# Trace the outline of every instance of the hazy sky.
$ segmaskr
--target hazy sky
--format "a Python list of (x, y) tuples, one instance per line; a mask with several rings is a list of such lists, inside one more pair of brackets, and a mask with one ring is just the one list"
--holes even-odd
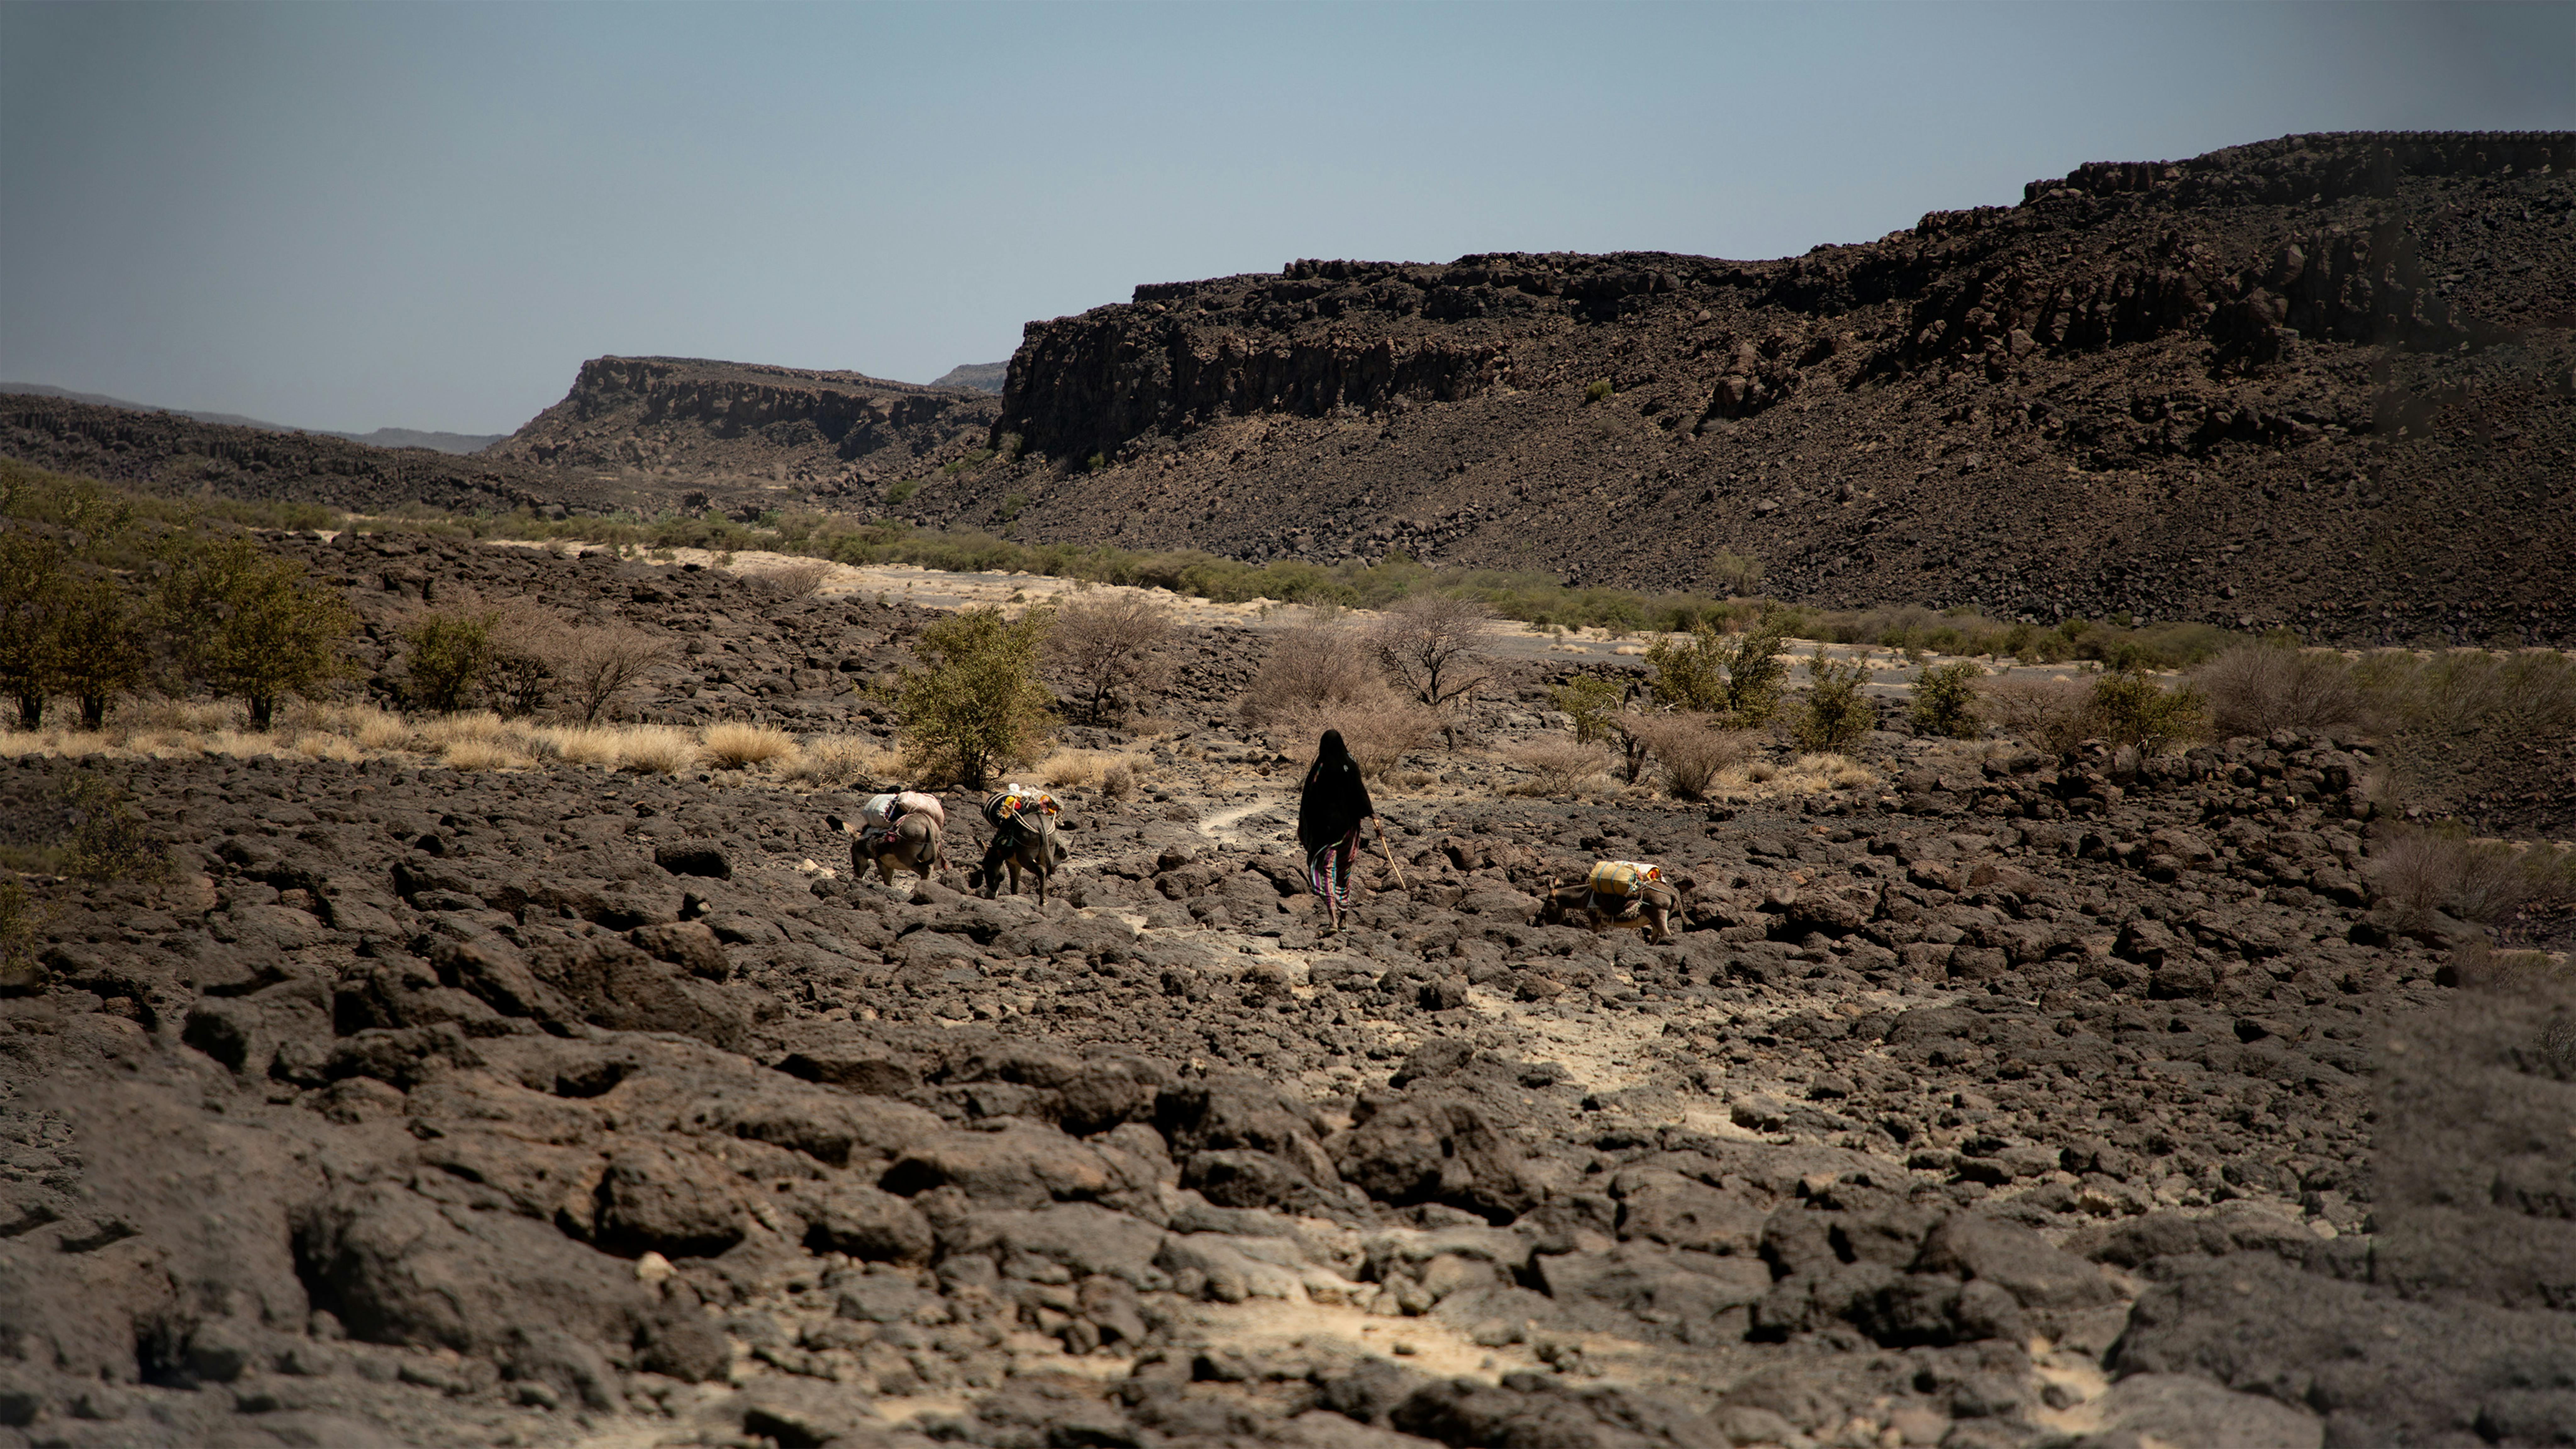
[(2248, 4), (1256, 5), (25, 4), (0, 2), (0, 377), (315, 427), (509, 431), (561, 396), (584, 357), (648, 352), (856, 370), (913, 381), (1012, 352), (1022, 323), (1127, 298), (1134, 283), (1273, 269), (1302, 256), (1441, 261), (1472, 251), (1650, 249), (1761, 258), (1880, 236), (1930, 209), (2017, 202), (2023, 182), (2097, 159), (2170, 159), (2297, 130), (2576, 128), (2576, 6)]

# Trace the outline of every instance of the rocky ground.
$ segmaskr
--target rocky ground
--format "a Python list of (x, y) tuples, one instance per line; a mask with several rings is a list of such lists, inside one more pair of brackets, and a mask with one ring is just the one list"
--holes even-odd
[[(453, 770), (401, 752), (21, 756), (0, 767), (12, 840), (58, 825), (68, 776), (117, 778), (178, 862), (165, 884), (38, 882), (34, 948), (0, 1000), (0, 1444), (1158, 1445), (2563, 1444), (2576, 1399), (2576, 1066), (2565, 1002), (2460, 974), (2474, 928), (2372, 906), (2369, 741), (2288, 736), (2207, 747), (2120, 780), (2101, 757), (1874, 734), (1862, 753), (1878, 784), (1687, 803), (1609, 788), (1569, 800), (1505, 794), (1526, 778), (1487, 748), (1549, 729), (1534, 671), (1486, 705), (1465, 751), (1420, 753), (1379, 797), (1392, 839), (1347, 930), (1327, 935), (1287, 843), (1301, 763), (1228, 723), (1260, 635), (1215, 624), (1186, 635), (1156, 730), (1075, 735), (1136, 762), (1136, 792), (1065, 789), (1071, 862), (1048, 902), (856, 877), (825, 819), (858, 799), (768, 771)], [(511, 587), (578, 618), (648, 619), (694, 647), (643, 708), (772, 718), (810, 732), (884, 729), (842, 681), (887, 667), (927, 614), (864, 596), (792, 597), (733, 572), (348, 539), (294, 544), (383, 628), (409, 603)], [(1671, 943), (1533, 924), (1538, 892), (1603, 856), (1655, 859), (1698, 887)], [(973, 854), (972, 801), (950, 797), (959, 857)], [(2564, 920), (2523, 929), (2564, 951)]]

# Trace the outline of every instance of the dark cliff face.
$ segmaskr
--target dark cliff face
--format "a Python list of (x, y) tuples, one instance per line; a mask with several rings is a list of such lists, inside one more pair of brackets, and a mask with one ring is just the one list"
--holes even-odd
[(1588, 582), (1705, 589), (1719, 549), (1761, 557), (1778, 592), (1829, 604), (1911, 601), (2046, 618), (2069, 612), (2280, 623), (2336, 638), (2568, 638), (2576, 434), (2575, 134), (2295, 136), (2173, 163), (2096, 164), (2029, 186), (2022, 205), (1938, 213), (1878, 241), (1750, 264), (1668, 254), (1470, 256), (1445, 265), (1302, 261), (1279, 273), (1139, 287), (1133, 301), (1028, 327), (992, 434), (1026, 457), (925, 486), (906, 511), (929, 522), (994, 526), (1009, 510), (1027, 536), (1323, 559), (1401, 550), (1444, 563), (1545, 569)]
[(671, 478), (750, 479), (832, 485), (895, 477), (981, 445), (998, 410), (996, 398), (972, 390), (922, 387), (844, 372), (825, 372), (685, 359), (601, 357), (584, 363), (569, 394), (489, 452), (560, 470), (604, 469)]

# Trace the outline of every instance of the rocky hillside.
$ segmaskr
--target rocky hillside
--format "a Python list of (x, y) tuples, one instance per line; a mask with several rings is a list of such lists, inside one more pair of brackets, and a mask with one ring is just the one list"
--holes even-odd
[(842, 490), (887, 484), (981, 448), (999, 411), (997, 398), (969, 387), (924, 387), (847, 372), (823, 372), (690, 359), (601, 357), (584, 363), (568, 395), (488, 453), (496, 459), (534, 464), (569, 475), (617, 478), (645, 487), (680, 479), (748, 505), (800, 502), (817, 486)]
[(0, 382), (0, 394), (25, 394), (61, 398), (100, 406), (146, 412), (167, 412), (196, 421), (278, 432), (308, 432), (316, 436), (346, 439), (381, 448), (422, 448), (453, 454), (471, 454), (503, 439), (507, 435), (470, 435), (441, 431), (388, 427), (361, 434), (334, 430), (298, 429), (241, 415), (190, 409), (162, 409), (109, 396), (71, 391), (47, 385)]
[(176, 413), (131, 410), (42, 395), (0, 394), (0, 454), (43, 467), (177, 494), (207, 492), (245, 500), (311, 502), (365, 513), (412, 503), (460, 513), (555, 507), (604, 512), (629, 505), (630, 492), (488, 456), (459, 456), (423, 448), (382, 448), (326, 435), (201, 422)]
[(1014, 516), (1022, 536), (1318, 559), (1403, 551), (1442, 563), (1550, 570), (1584, 582), (1711, 590), (1710, 557), (1722, 548), (1759, 557), (1780, 595), (1834, 605), (1911, 601), (2045, 619), (2072, 613), (2284, 625), (2330, 640), (2576, 641), (2576, 209), (2576, 134), (2295, 136), (2170, 164), (2097, 164), (2030, 185), (2021, 205), (1932, 214), (1886, 239), (1760, 263), (1660, 254), (1468, 256), (1448, 265), (1301, 261), (1280, 272), (1138, 287), (1133, 301), (1029, 327), (993, 435), (1027, 455), (925, 483), (902, 510), (929, 522), (994, 526)]

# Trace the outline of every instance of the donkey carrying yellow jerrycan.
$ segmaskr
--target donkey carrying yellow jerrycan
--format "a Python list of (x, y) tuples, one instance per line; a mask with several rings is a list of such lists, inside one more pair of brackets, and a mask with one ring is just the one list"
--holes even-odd
[(1007, 868), (1013, 893), (1018, 894), (1023, 872), (1035, 876), (1039, 903), (1046, 904), (1051, 874), (1068, 853), (1057, 837), (1058, 802), (1048, 793), (1021, 784), (1008, 784), (987, 798), (982, 812), (995, 833), (978, 869), (984, 897), (995, 897), (1003, 870)]
[(1659, 865), (1643, 862), (1606, 860), (1595, 863), (1583, 884), (1561, 887), (1551, 878), (1540, 916), (1545, 924), (1567, 924), (1580, 915), (1595, 929), (1636, 929), (1644, 931), (1648, 940), (1659, 943), (1669, 941), (1671, 916), (1696, 883), (1686, 878), (1676, 884), (1667, 883)]

